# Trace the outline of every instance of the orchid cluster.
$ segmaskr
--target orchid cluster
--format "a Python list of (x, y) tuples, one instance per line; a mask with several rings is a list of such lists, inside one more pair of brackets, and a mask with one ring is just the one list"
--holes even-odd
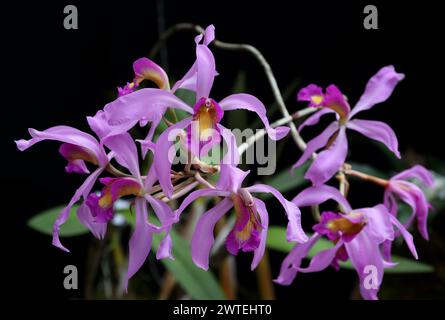
[[(286, 239), (296, 245), (284, 261), (276, 282), (283, 285), (292, 283), (298, 272), (316, 272), (331, 266), (338, 269), (340, 261), (350, 260), (357, 271), (363, 299), (376, 299), (385, 268), (392, 268), (396, 263), (391, 260), (391, 246), (396, 237), (402, 236), (416, 260), (417, 254), (412, 235), (407, 230), (415, 221), (422, 236), (428, 240), (427, 221), (429, 205), (422, 190), (409, 179), (416, 178), (427, 186), (432, 186), (433, 178), (426, 169), (418, 165), (387, 180), (356, 171), (346, 163), (348, 150), (347, 129), (353, 130), (384, 144), (400, 159), (397, 139), (392, 129), (383, 122), (355, 119), (356, 115), (388, 99), (397, 84), (405, 76), (396, 72), (392, 66), (385, 67), (369, 80), (364, 93), (353, 109), (347, 99), (334, 84), (324, 90), (312, 84), (300, 90), (297, 97), (299, 101), (307, 101), (314, 112), (300, 126), (298, 130), (317, 124), (322, 116), (332, 114), (336, 119), (319, 135), (310, 141), (294, 168), (311, 159), (312, 163), (304, 177), (313, 184), (289, 202), (277, 189), (265, 184), (257, 184), (247, 187), (242, 184), (250, 172), (239, 169), (240, 155), (234, 134), (220, 123), (227, 111), (243, 109), (256, 113), (262, 122), (266, 133), (272, 140), (282, 140), (290, 130), (287, 126), (273, 128), (266, 115), (266, 107), (259, 99), (249, 94), (232, 94), (219, 101), (212, 98), (210, 93), (217, 73), (214, 55), (209, 47), (215, 37), (214, 27), (210, 26), (195, 38), (196, 60), (183, 77), (172, 86), (164, 69), (148, 58), (140, 58), (133, 63), (134, 79), (118, 90), (118, 97), (93, 116), (87, 117), (88, 125), (97, 137), (69, 126), (56, 126), (42, 131), (28, 129), (32, 139), (16, 141), (18, 149), (22, 151), (45, 139), (62, 142), (59, 152), (67, 161), (65, 172), (86, 175), (85, 180), (59, 215), (53, 226), (53, 245), (65, 251), (70, 251), (60, 242), (59, 229), (67, 221), (71, 208), (78, 203), (77, 218), (99, 239), (103, 239), (107, 230), (107, 225), (115, 216), (114, 203), (124, 197), (130, 197), (134, 205), (135, 227), (129, 242), (129, 258), (125, 283), (141, 268), (149, 254), (154, 233), (162, 236), (156, 255), (157, 259), (173, 259), (171, 231), (189, 205), (201, 197), (211, 197), (218, 200), (215, 205), (199, 217), (191, 242), (192, 259), (197, 266), (205, 270), (209, 269), (209, 256), (214, 240), (215, 224), (233, 208), (237, 219), (224, 241), (228, 254), (237, 255), (239, 251), (253, 253), (252, 270), (258, 266), (265, 252), (269, 221), (269, 217), (265, 203), (254, 194), (269, 193), (279, 201), (287, 219)], [(353, 209), (346, 199), (349, 175), (379, 184), (385, 190), (382, 203), (370, 208)], [(302, 229), (300, 208), (310, 206), (317, 208), (328, 200), (334, 200), (338, 205), (333, 209), (322, 212), (310, 236)], [(320, 252), (313, 257), (308, 267), (302, 267), (302, 262), (316, 242), (323, 237), (333, 242), (332, 248)], [(219, 164), (206, 163), (205, 158), (214, 147), (226, 145), (226, 150)], [(371, 265), (377, 269), (377, 283), (371, 289), (364, 285), (365, 269)], [(404, 202), (412, 208), (412, 215), (406, 223), (398, 222), (398, 202)], [(175, 94), (180, 89), (188, 89), (197, 95), (192, 108)], [(187, 159), (180, 170), (173, 170), (173, 160), (178, 147), (186, 151)], [(174, 110), (181, 110), (190, 115), (178, 121), (171, 121), (166, 118), (167, 111), (174, 114)], [(145, 139), (135, 139), (129, 132), (135, 127), (148, 127)], [(340, 190), (327, 184), (334, 176), (340, 180)], [(151, 158), (147, 172), (141, 172), (141, 162)], [(171, 200), (183, 199), (178, 208), (172, 208)], [(93, 189), (98, 180), (103, 187), (97, 194)], [(158, 134), (161, 122), (166, 123), (166, 129)], [(143, 82), (151, 82), (155, 87), (142, 86)], [(215, 184), (209, 181), (211, 177), (219, 178)], [(148, 217), (152, 211), (156, 217)]]

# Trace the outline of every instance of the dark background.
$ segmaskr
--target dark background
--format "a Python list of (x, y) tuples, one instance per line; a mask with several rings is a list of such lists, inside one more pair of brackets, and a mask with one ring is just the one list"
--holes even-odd
[[(87, 236), (65, 240), (73, 253), (67, 254), (51, 246), (50, 238), (27, 228), (26, 221), (33, 215), (47, 208), (66, 203), (82, 180), (77, 176), (64, 174), (64, 160), (58, 155), (56, 143), (43, 143), (22, 153), (16, 150), (13, 140), (28, 137), (27, 128), (44, 129), (61, 123), (87, 130), (86, 116), (93, 114), (114, 98), (116, 86), (122, 86), (132, 78), (132, 61), (146, 55), (158, 38), (159, 16), (164, 15), (163, 24), (167, 27), (180, 22), (193, 22), (203, 26), (215, 24), (217, 38), (223, 41), (248, 43), (257, 47), (269, 61), (282, 89), (298, 78), (301, 82), (300, 87), (314, 82), (324, 86), (335, 82), (353, 103), (359, 98), (368, 79), (383, 66), (394, 63), (397, 71), (406, 73), (406, 79), (398, 85), (389, 101), (360, 116), (367, 119), (384, 120), (393, 127), (399, 139), (400, 149), (409, 162), (437, 163), (444, 161), (443, 78), (443, 18), (437, 1), (369, 3), (337, 1), (273, 1), (261, 3), (257, 1), (162, 1), (94, 2), (60, 1), (56, 3), (37, 2), (2, 4), (2, 78), (6, 82), (3, 86), (1, 138), (2, 142), (1, 179), (3, 188), (1, 224), (2, 246), (1, 260), (4, 291), (11, 297), (47, 299), (82, 297), (82, 289), (74, 293), (62, 289), (63, 265), (74, 264), (81, 268), (85, 264)], [(228, 94), (240, 69), (246, 72), (248, 92), (256, 95), (268, 105), (273, 99), (262, 69), (250, 55), (240, 52), (227, 52), (214, 48), (219, 75), (211, 95), (218, 100)], [(348, 298), (354, 285), (355, 273), (327, 271), (319, 275), (306, 275), (289, 288), (279, 288), (278, 298), (308, 297)], [(413, 298), (443, 298), (443, 274), (386, 276), (388, 293), (393, 287), (410, 280), (408, 288), (394, 296)], [(168, 60), (155, 59), (168, 70), (171, 79), (180, 77), (194, 61), (194, 33), (184, 32), (171, 38), (167, 46)], [(443, 218), (437, 218), (432, 232), (437, 234), (429, 244), (417, 237), (421, 260), (438, 265), (443, 270), (443, 248), (434, 244), (433, 240), (443, 241)], [(389, 169), (388, 160), (375, 145), (365, 142), (355, 145), (352, 155), (355, 160), (370, 163), (382, 169)], [(363, 25), (363, 9), (366, 4), (375, 4), (379, 11), (379, 30), (364, 30)], [(79, 30), (65, 30), (63, 26), (63, 7), (75, 3), (79, 12)], [(380, 193), (362, 192), (360, 184), (353, 193), (352, 204), (367, 205), (380, 198)], [(288, 139), (286, 153), (279, 164), (283, 168), (293, 163), (300, 154)], [(273, 272), (276, 276), (283, 255), (272, 253)], [(290, 111), (303, 107), (292, 100), (287, 103)], [(251, 259), (241, 256), (241, 263)]]

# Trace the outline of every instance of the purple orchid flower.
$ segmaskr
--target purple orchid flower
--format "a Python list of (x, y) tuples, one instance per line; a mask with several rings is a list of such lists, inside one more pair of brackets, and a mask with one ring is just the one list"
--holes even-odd
[(266, 207), (263, 201), (254, 197), (251, 193), (271, 193), (282, 205), (287, 215), (288, 220), (287, 231), (287, 240), (303, 243), (308, 240), (301, 226), (301, 217), (299, 208), (291, 202), (285, 199), (279, 191), (272, 187), (264, 184), (257, 184), (246, 188), (240, 187), (249, 173), (236, 168), (239, 157), (235, 148), (231, 154), (236, 161), (232, 164), (221, 164), (220, 178), (215, 188), (207, 188), (195, 191), (185, 198), (176, 212), (178, 218), (188, 205), (200, 197), (223, 197), (224, 199), (201, 216), (198, 222), (192, 239), (191, 246), (192, 259), (197, 266), (205, 270), (209, 268), (209, 254), (214, 241), (213, 231), (216, 224), (231, 208), (235, 207), (236, 219), (234, 227), (228, 235), (225, 243), (227, 251), (236, 256), (240, 249), (244, 252), (255, 252), (250, 269), (254, 270), (263, 257), (266, 243), (268, 224), (269, 219)]
[[(394, 227), (398, 228), (413, 255), (417, 259), (417, 255), (412, 236), (398, 220), (381, 204), (371, 208), (352, 209), (348, 202), (337, 189), (324, 185), (310, 187), (302, 192), (291, 201), (299, 207), (317, 205), (329, 200), (334, 200), (339, 204), (344, 213), (334, 212), (323, 212), (319, 223), (313, 227), (314, 233), (306, 243), (296, 245), (285, 259), (282, 264), (279, 276), (276, 282), (288, 286), (294, 279), (298, 272), (318, 272), (331, 265), (338, 269), (338, 261), (350, 259), (358, 274), (360, 281), (360, 291), (363, 299), (377, 299), (377, 294), (383, 278), (384, 268), (394, 267), (396, 264), (385, 261), (380, 250), (380, 245), (386, 241), (394, 241)], [(302, 259), (306, 257), (309, 251), (322, 236), (325, 236), (334, 243), (334, 247), (318, 252), (312, 259), (308, 267), (301, 267)], [(369, 265), (376, 268), (377, 283), (369, 287), (365, 285), (366, 270)]]
[[(411, 216), (404, 225), (407, 229), (411, 226), (415, 219), (417, 219), (417, 227), (423, 238), (427, 240), (429, 239), (427, 227), (427, 221), (428, 211), (431, 206), (428, 202), (424, 193), (417, 185), (406, 180), (413, 178), (418, 179), (424, 186), (431, 187), (434, 185), (434, 179), (432, 175), (427, 169), (419, 165), (417, 165), (409, 169), (405, 170), (389, 179), (385, 187), (384, 200), (384, 204), (392, 215), (397, 217), (398, 213), (398, 200), (404, 202), (410, 206), (412, 211)], [(391, 252), (392, 242), (386, 242), (383, 247), (384, 257), (389, 260), (391, 256)]]
[[(106, 223), (112, 219), (114, 214), (113, 209), (113, 205), (115, 201), (124, 196), (136, 196), (135, 200), (136, 222), (134, 231), (129, 243), (129, 261), (127, 275), (125, 281), (127, 288), (129, 279), (138, 271), (146, 259), (150, 251), (153, 233), (158, 233), (165, 232), (156, 254), (157, 259), (172, 258), (171, 252), (172, 242), (170, 234), (170, 230), (173, 223), (177, 222), (176, 216), (168, 205), (162, 201), (153, 197), (147, 193), (156, 181), (156, 173), (153, 165), (144, 180), (140, 174), (137, 147), (131, 136), (127, 132), (122, 134), (110, 136), (104, 140), (104, 144), (115, 154), (115, 158), (117, 162), (131, 173), (131, 177), (105, 178), (99, 179), (105, 186), (99, 195), (92, 193), (88, 196), (86, 203), (94, 220), (99, 223)], [(149, 204), (160, 221), (160, 227), (148, 221), (147, 204)]]
[[(90, 174), (85, 162), (89, 162), (99, 167), (86, 178), (83, 184), (77, 190), (67, 206), (61, 212), (54, 224), (53, 229), (53, 237), (52, 244), (61, 249), (68, 252), (69, 250), (62, 245), (59, 238), (59, 232), (60, 226), (64, 224), (69, 216), (72, 206), (82, 198), (86, 199), (99, 175), (103, 172), (112, 156), (112, 154), (107, 155), (103, 147), (94, 137), (89, 134), (68, 126), (55, 126), (43, 131), (38, 131), (34, 129), (28, 129), (32, 138), (29, 140), (20, 140), (16, 141), (17, 146), (20, 151), (23, 151), (37, 143), (44, 140), (55, 140), (63, 143), (59, 150), (63, 157), (69, 162), (65, 169), (69, 172), (85, 174)], [(106, 229), (103, 224), (96, 223), (88, 213), (85, 205), (81, 205), (77, 211), (77, 215), (80, 222), (84, 224), (96, 237), (100, 239), (104, 236)]]
[[(163, 152), (171, 147), (176, 137), (171, 137), (171, 132), (177, 132), (182, 129), (186, 129), (189, 137), (197, 137), (197, 141), (189, 141), (186, 146), (190, 146), (191, 152), (199, 157), (203, 153), (195, 150), (208, 151), (210, 146), (220, 142), (221, 131), (224, 127), (220, 123), (225, 111), (244, 109), (257, 113), (265, 126), (270, 137), (276, 140), (283, 138), (289, 131), (288, 127), (271, 128), (267, 119), (265, 106), (254, 96), (247, 94), (236, 94), (226, 97), (218, 103), (209, 96), (215, 76), (217, 75), (214, 56), (207, 46), (214, 38), (214, 26), (208, 26), (204, 35), (200, 35), (195, 38), (196, 46), (196, 61), (183, 78), (174, 85), (173, 91), (179, 88), (187, 88), (196, 92), (196, 104), (192, 109), (172, 93), (165, 90), (153, 89), (142, 89), (118, 99), (105, 107), (105, 111), (107, 118), (112, 125), (131, 122), (135, 123), (142, 118), (151, 119), (154, 113), (163, 114), (168, 107), (188, 112), (191, 116), (175, 124), (164, 131), (158, 139), (156, 144), (155, 161), (160, 183), (167, 196), (171, 196), (168, 186), (170, 185), (169, 179), (171, 163), (168, 158), (168, 153)], [(203, 142), (207, 148), (201, 148)]]
[(368, 82), (364, 93), (352, 110), (344, 96), (335, 85), (328, 86), (325, 94), (319, 86), (313, 84), (299, 91), (297, 98), (301, 101), (309, 101), (310, 106), (322, 108), (310, 117), (299, 127), (299, 131), (306, 126), (317, 124), (323, 115), (335, 112), (337, 120), (329, 125), (320, 135), (308, 142), (307, 147), (300, 159), (294, 164), (293, 168), (300, 166), (316, 151), (323, 148), (306, 173), (305, 178), (309, 179), (315, 185), (321, 185), (332, 177), (340, 168), (345, 161), (348, 149), (348, 143), (345, 129), (352, 129), (372, 139), (384, 143), (399, 159), (398, 143), (395, 133), (387, 124), (377, 121), (353, 119), (356, 114), (362, 111), (370, 109), (375, 105), (388, 99), (398, 82), (403, 79), (404, 75), (396, 72), (393, 66), (386, 66), (378, 71)]

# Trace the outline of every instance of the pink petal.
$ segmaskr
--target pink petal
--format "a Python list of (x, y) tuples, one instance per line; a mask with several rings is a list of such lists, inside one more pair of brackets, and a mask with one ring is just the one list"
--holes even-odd
[(67, 143), (79, 146), (90, 150), (96, 157), (101, 165), (106, 165), (108, 162), (105, 152), (96, 139), (91, 135), (69, 126), (55, 126), (43, 131), (39, 131), (31, 128), (28, 130), (33, 139), (27, 140), (23, 139), (16, 141), (17, 146), (20, 151), (23, 151), (34, 145), (34, 144), (44, 140), (53, 140)]
[(197, 63), (197, 74), (196, 78), (197, 80), (197, 84), (196, 93), (197, 99), (203, 98), (208, 98), (212, 87), (214, 79), (217, 73), (215, 67), (215, 61), (214, 57), (212, 53), (208, 47), (204, 45), (198, 45), (196, 49)]
[(193, 112), (192, 108), (173, 94), (165, 90), (152, 88), (144, 88), (119, 98), (105, 106), (104, 109), (107, 119), (111, 125), (117, 125), (131, 121), (137, 120), (138, 121), (143, 119), (148, 121), (152, 121), (161, 118), (168, 107), (182, 110), (192, 114)]
[(349, 118), (351, 118), (358, 113), (362, 111), (367, 110), (373, 107), (374, 105), (387, 100), (392, 93), (398, 82), (404, 79), (404, 74), (397, 73), (394, 68), (394, 67), (390, 65), (383, 68), (378, 71), (369, 81), (366, 86), (365, 91), (358, 102), (352, 110)]
[(131, 277), (138, 271), (145, 261), (149, 253), (151, 248), (152, 236), (153, 231), (148, 223), (148, 215), (146, 203), (145, 199), (139, 197), (135, 199), (136, 222), (133, 234), (129, 242), (129, 250), (128, 269), (127, 274), (125, 280), (125, 288), (128, 289), (128, 282)]
[(327, 268), (331, 264), (334, 259), (339, 248), (343, 245), (343, 241), (341, 240), (337, 242), (337, 243), (334, 247), (318, 252), (311, 260), (309, 266), (306, 268), (302, 268), (298, 267), (297, 270), (300, 272), (306, 273), (317, 272), (321, 271)]
[(130, 171), (134, 177), (141, 181), (137, 149), (136, 145), (130, 134), (126, 133), (120, 133), (122, 134), (112, 136), (104, 139), (103, 143), (115, 153), (115, 158), (119, 163)]
[[(360, 291), (363, 298), (369, 300), (376, 300), (378, 291), (382, 281), (384, 272), (384, 261), (382, 258), (378, 245), (366, 231), (366, 226), (353, 240), (344, 244), (349, 257), (359, 276), (360, 287)], [(376, 273), (377, 278), (376, 289), (372, 288), (367, 289), (364, 284), (366, 279), (365, 268), (369, 268), (369, 266), (374, 266), (376, 269), (377, 275)]]
[(189, 205), (198, 198), (203, 196), (210, 197), (214, 197), (218, 196), (222, 197), (226, 197), (230, 196), (230, 192), (222, 190), (214, 189), (200, 189), (202, 190), (197, 190), (189, 194), (183, 201), (180, 206), (176, 211), (175, 214), (179, 217), (181, 214), (186, 208)]
[(434, 183), (434, 179), (433, 176), (429, 170), (428, 170), (424, 167), (420, 165), (416, 165), (411, 168), (403, 171), (396, 175), (391, 178), (391, 180), (400, 180), (412, 178), (416, 178), (424, 184), (429, 187), (433, 187)]
[(246, 188), (249, 192), (257, 193), (255, 192), (266, 193), (271, 193), (281, 204), (285, 210), (288, 220), (287, 231), (286, 236), (288, 241), (296, 241), (302, 243), (307, 242), (308, 238), (301, 226), (301, 213), (299, 209), (295, 204), (291, 202), (286, 200), (279, 191), (272, 187), (268, 185), (262, 184), (257, 184), (250, 187)]
[(299, 268), (303, 259), (307, 256), (309, 251), (321, 237), (318, 233), (314, 233), (307, 242), (300, 244), (295, 245), (294, 247), (284, 260), (281, 266), (279, 277), (273, 281), (282, 285), (290, 285), (293, 281), (297, 274)]
[(415, 259), (418, 259), (418, 255), (414, 244), (413, 237), (406, 229), (397, 219), (397, 218), (389, 214), (389, 218), (391, 221), (399, 230), (407, 245)]
[(164, 70), (158, 65), (151, 60), (147, 58), (143, 57), (144, 58), (137, 59), (133, 64), (133, 69), (135, 73), (135, 81), (138, 86), (140, 82), (144, 80), (149, 80), (154, 82), (160, 89), (169, 90), (170, 88), (168, 77)]
[(104, 169), (102, 168), (98, 168), (89, 176), (85, 180), (82, 185), (78, 188), (68, 204), (61, 212), (55, 222), (53, 226), (53, 235), (52, 244), (57, 247), (69, 253), (69, 250), (61, 244), (59, 237), (59, 232), (60, 226), (64, 224), (68, 218), (72, 207), (82, 196), (85, 200), (87, 198), (95, 182)]
[(221, 218), (225, 214), (234, 206), (230, 199), (226, 198), (220, 202), (201, 216), (196, 226), (191, 243), (191, 251), (193, 262), (199, 267), (207, 271), (209, 267), (209, 256), (210, 250), (214, 242), (214, 236), (213, 234), (215, 225)]
[(254, 270), (258, 265), (262, 259), (264, 255), (266, 244), (269, 221), (268, 213), (264, 202), (259, 199), (254, 198), (255, 205), (258, 213), (260, 217), (261, 221), (260, 243), (256, 250), (255, 248), (253, 260), (251, 264), (251, 270)]
[(297, 195), (292, 201), (296, 205), (299, 207), (304, 207), (316, 205), (320, 204), (328, 200), (333, 200), (337, 202), (346, 212), (350, 212), (352, 209), (349, 203), (343, 195), (336, 188), (329, 186), (325, 185), (316, 186), (310, 187), (304, 190)]
[(313, 162), (306, 173), (305, 178), (310, 180), (314, 185), (318, 185), (322, 184), (328, 180), (335, 175), (344, 163), (346, 159), (348, 148), (348, 144), (344, 127), (340, 127), (337, 138), (333, 142), (331, 146), (320, 153), (318, 155)]
[(393, 130), (386, 124), (382, 122), (378, 121), (364, 120), (355, 119), (348, 122), (347, 125), (348, 128), (356, 131), (366, 136), (367, 137), (380, 142), (384, 144), (400, 159), (400, 154), (398, 150), (398, 141), (396, 136)]
[(257, 113), (264, 125), (270, 138), (273, 140), (278, 140), (284, 137), (288, 133), (288, 129), (282, 127), (274, 128), (270, 127), (268, 119), (266, 113), (266, 108), (260, 100), (253, 96), (248, 94), (241, 93), (231, 95), (223, 99), (219, 104), (225, 112), (226, 111), (241, 109), (245, 109)]
[(157, 141), (154, 154), (154, 164), (156, 172), (157, 173), (159, 182), (166, 196), (170, 198), (173, 194), (173, 187), (170, 176), (172, 163), (175, 155), (176, 154), (176, 150), (173, 146), (177, 136), (180, 134), (179, 130), (183, 129), (190, 124), (192, 118), (186, 118), (168, 128), (159, 136)]
[(318, 124), (320, 120), (320, 118), (324, 115), (332, 113), (336, 113), (331, 109), (327, 108), (321, 108), (321, 109), (308, 117), (302, 122), (298, 128), (298, 131), (302, 131), (303, 128), (307, 126), (312, 126)]
[(305, 150), (300, 158), (292, 167), (293, 169), (301, 165), (311, 157), (313, 153), (322, 148), (326, 145), (333, 134), (338, 130), (339, 126), (337, 122), (333, 122), (321, 133), (319, 135), (308, 142)]
[(96, 238), (101, 240), (104, 238), (107, 228), (107, 223), (100, 223), (96, 222), (93, 216), (89, 207), (84, 203), (82, 203), (79, 207), (77, 211), (77, 216), (80, 222), (91, 231)]

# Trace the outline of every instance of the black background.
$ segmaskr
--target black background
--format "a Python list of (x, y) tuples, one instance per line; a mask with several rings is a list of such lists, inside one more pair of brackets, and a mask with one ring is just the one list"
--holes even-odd
[[(28, 218), (49, 207), (66, 203), (82, 178), (64, 173), (64, 160), (58, 155), (56, 143), (43, 143), (23, 153), (16, 150), (13, 140), (28, 137), (27, 128), (44, 129), (61, 123), (87, 130), (85, 116), (93, 114), (114, 98), (115, 88), (132, 79), (132, 61), (148, 53), (158, 37), (157, 1), (95, 2), (58, 1), (58, 3), (36, 2), (2, 4), (2, 77), (5, 82), (2, 93), (1, 158), (2, 207), (1, 222), (2, 245), (1, 262), (7, 295), (22, 298), (82, 298), (82, 292), (68, 292), (62, 288), (63, 268), (66, 264), (84, 265), (86, 236), (65, 241), (73, 253), (67, 254), (51, 246), (49, 238), (25, 227)], [(366, 114), (361, 118), (385, 120), (397, 133), (403, 155), (413, 150), (418, 154), (444, 159), (443, 82), (443, 15), (436, 1), (409, 2), (395, 1), (382, 3), (374, 2), (379, 11), (379, 30), (363, 29), (363, 6), (372, 3), (337, 1), (234, 1), (169, 1), (164, 3), (165, 23), (167, 27), (180, 22), (192, 22), (205, 26), (211, 23), (216, 26), (216, 37), (224, 41), (249, 43), (261, 50), (270, 63), (282, 89), (298, 77), (302, 86), (314, 82), (324, 86), (334, 82), (354, 102), (359, 98), (368, 79), (383, 66), (394, 63), (396, 70), (406, 74), (406, 79), (397, 87), (389, 101)], [(273, 100), (264, 73), (253, 58), (246, 53), (222, 51), (214, 48), (219, 75), (211, 92), (217, 100), (227, 95), (239, 70), (246, 70), (248, 91), (270, 105)], [(324, 297), (347, 298), (353, 285), (354, 274), (341, 271), (339, 276), (329, 270), (320, 278), (307, 276), (297, 285), (280, 290), (278, 298), (307, 297)], [(168, 44), (168, 72), (174, 78), (181, 77), (194, 60), (194, 33), (184, 32), (173, 37)], [(353, 150), (355, 158), (385, 167), (378, 149), (368, 144)], [(79, 30), (65, 30), (63, 26), (63, 8), (68, 4), (76, 4), (79, 12)], [(294, 162), (300, 154), (296, 149), (288, 148), (280, 166), (286, 166)], [(282, 255), (273, 256), (275, 276)], [(302, 106), (292, 100), (287, 107), (296, 109)], [(368, 195), (357, 201), (367, 202)], [(434, 296), (425, 288), (427, 297)]]

